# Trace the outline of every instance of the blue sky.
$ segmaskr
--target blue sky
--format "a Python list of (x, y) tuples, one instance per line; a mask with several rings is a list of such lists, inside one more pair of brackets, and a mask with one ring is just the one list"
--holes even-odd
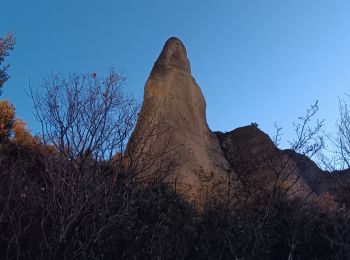
[(8, 32), (14, 32), (17, 42), (14, 51), (9, 59), (11, 79), (6, 84), (1, 98), (8, 98), (16, 107), (17, 115), (26, 121), (35, 134), (40, 129), (32, 114), (32, 102), (25, 92), (29, 81), (35, 86), (40, 86), (43, 77), (52, 72), (88, 72), (107, 73), (110, 66), (126, 71), (128, 79), (127, 91), (133, 94), (141, 103), (144, 84), (163, 45), (169, 36), (178, 36), (186, 45), (194, 76), (201, 88), (206, 99), (208, 124), (212, 130), (228, 131), (256, 121), (262, 130), (270, 134), (274, 133), (274, 123), (278, 122), (284, 129), (285, 138), (292, 138), (292, 122), (318, 99), (320, 107), (319, 119), (326, 118), (326, 131), (333, 131), (338, 112), (338, 98), (350, 89), (350, 2), (333, 0), (326, 1), (318, 0), (249, 0), (205, 1), (183, 0), (127, 0), (123, 1), (111, 0), (33, 0), (29, 1), (12, 0), (1, 3), (0, 35), (4, 36)]

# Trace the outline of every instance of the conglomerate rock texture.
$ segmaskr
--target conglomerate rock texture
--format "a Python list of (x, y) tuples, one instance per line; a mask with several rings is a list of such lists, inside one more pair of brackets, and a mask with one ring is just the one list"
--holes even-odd
[[(200, 88), (192, 76), (190, 65), (184, 45), (179, 39), (172, 37), (166, 43), (151, 72), (144, 89), (144, 97), (138, 121), (127, 148), (127, 154), (138, 154), (139, 166), (149, 169), (149, 173), (165, 174), (165, 181), (169, 183), (180, 193), (191, 200), (200, 201), (205, 194), (212, 191), (214, 187), (222, 190), (222, 185), (226, 185), (233, 174), (230, 167), (223, 154), (220, 146), (216, 137), (209, 128), (206, 121), (206, 103)], [(145, 167), (148, 163), (151, 167)], [(169, 162), (173, 163), (170, 168)]]

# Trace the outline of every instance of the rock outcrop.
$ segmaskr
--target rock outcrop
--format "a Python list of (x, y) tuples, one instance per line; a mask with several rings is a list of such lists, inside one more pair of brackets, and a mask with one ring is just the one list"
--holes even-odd
[(190, 65), (184, 45), (179, 39), (173, 37), (167, 41), (151, 72), (144, 89), (144, 99), (137, 124), (128, 144), (126, 153), (130, 156), (137, 157), (138, 167), (143, 168), (141, 176), (151, 180), (164, 174), (164, 180), (180, 193), (192, 200), (198, 201), (215, 187), (221, 189), (220, 185), (225, 185), (232, 174), (230, 167), (223, 154), (217, 139), (208, 126), (206, 120), (206, 103), (200, 88), (192, 76)]
[(254, 125), (241, 127), (227, 133), (215, 132), (218, 138), (226, 159), (242, 183), (247, 184), (253, 188), (252, 192), (258, 192), (264, 189), (271, 189), (277, 177), (279, 178), (277, 184), (283, 188), (287, 188), (289, 193), (294, 197), (308, 198), (313, 200), (325, 194), (329, 194), (334, 197), (337, 201), (341, 202), (341, 197), (344, 192), (344, 188), (350, 183), (350, 179), (348, 171), (342, 171), (332, 172), (324, 171), (318, 167), (316, 163), (306, 156), (289, 149), (283, 150), (278, 149), (273, 142), (270, 137)]
[(252, 188), (252, 192), (258, 192), (262, 189), (271, 189), (276, 186), (281, 188), (287, 192), (290, 196), (306, 198), (314, 194), (310, 179), (306, 180), (305, 177), (296, 163), (294, 154), (288, 153), (277, 148), (269, 136), (254, 125), (241, 127), (227, 133), (216, 132), (216, 134), (219, 140), (225, 155), (233, 170), (238, 175), (238, 179), (250, 188)]

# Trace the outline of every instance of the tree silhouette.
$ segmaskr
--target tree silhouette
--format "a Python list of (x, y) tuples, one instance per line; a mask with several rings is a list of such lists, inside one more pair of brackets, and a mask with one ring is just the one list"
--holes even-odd
[(9, 66), (4, 64), (5, 59), (13, 49), (14, 43), (15, 45), (15, 40), (12, 34), (8, 34), (3, 38), (0, 37), (0, 95), (4, 84), (9, 78), (8, 73), (7, 75), (7, 70)]

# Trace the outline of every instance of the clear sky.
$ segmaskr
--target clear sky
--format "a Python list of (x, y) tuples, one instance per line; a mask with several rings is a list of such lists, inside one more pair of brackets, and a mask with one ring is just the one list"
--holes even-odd
[(274, 132), (274, 121), (285, 128), (285, 137), (291, 137), (292, 122), (318, 99), (320, 107), (319, 118), (326, 118), (326, 131), (332, 131), (337, 117), (337, 99), (350, 89), (350, 1), (324, 0), (197, 0), (60, 0), (12, 0), (2, 2), (0, 6), (0, 35), (4, 36), (8, 32), (13, 32), (17, 40), (14, 51), (8, 61), (12, 64), (9, 71), (11, 78), (5, 85), (2, 98), (8, 98), (16, 107), (17, 115), (26, 121), (35, 134), (40, 129), (32, 114), (32, 102), (25, 92), (30, 78), (32, 85), (39, 86), (43, 77), (52, 72), (88, 72), (107, 73), (110, 66), (126, 71), (128, 79), (127, 91), (141, 101), (145, 81), (165, 41), (171, 36), (178, 36), (186, 45), (194, 76), (201, 88), (206, 99), (208, 124), (212, 130), (228, 131), (256, 121), (262, 130), (270, 134)]

